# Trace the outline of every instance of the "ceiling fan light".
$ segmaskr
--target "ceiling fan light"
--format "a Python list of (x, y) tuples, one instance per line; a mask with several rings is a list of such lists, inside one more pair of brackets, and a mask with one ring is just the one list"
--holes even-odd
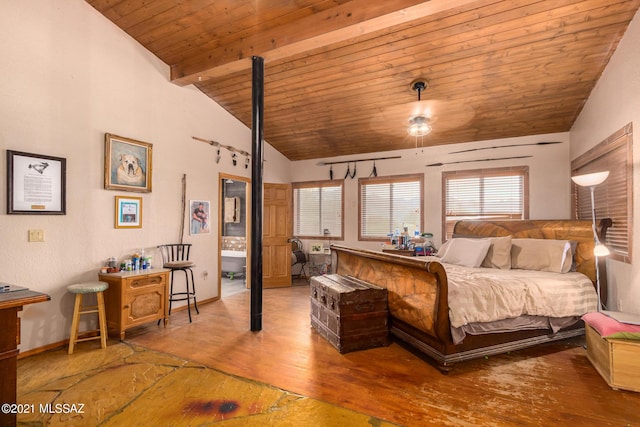
[(416, 116), (409, 119), (410, 124), (407, 130), (410, 136), (426, 136), (431, 132), (432, 128), (428, 122), (428, 118), (424, 116)]

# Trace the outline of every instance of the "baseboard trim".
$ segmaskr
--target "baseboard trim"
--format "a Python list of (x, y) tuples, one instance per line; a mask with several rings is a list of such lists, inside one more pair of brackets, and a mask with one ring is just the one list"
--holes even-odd
[[(56, 342), (37, 347), (29, 350), (24, 351), (20, 351), (17, 358), (18, 360), (43, 353), (51, 350), (55, 350), (61, 348), (68, 347), (69, 343), (69, 338)], [(219, 300), (220, 298), (218, 295), (217, 297), (209, 298), (198, 302), (199, 305), (203, 305), (214, 302)], [(79, 334), (79, 338), (86, 338), (95, 336), (99, 335), (97, 331), (92, 332)], [(176, 312), (183, 311), (187, 309), (186, 305), (180, 307), (172, 308), (172, 312)]]

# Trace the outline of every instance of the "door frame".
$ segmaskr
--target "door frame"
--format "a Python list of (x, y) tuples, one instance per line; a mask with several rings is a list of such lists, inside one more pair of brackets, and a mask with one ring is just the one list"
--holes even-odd
[(245, 182), (246, 186), (245, 190), (246, 196), (245, 210), (246, 224), (245, 234), (246, 244), (246, 264), (247, 266), (245, 274), (246, 286), (249, 287), (251, 276), (250, 268), (251, 262), (251, 231), (252, 227), (251, 220), (251, 178), (219, 172), (218, 177), (218, 250), (218, 272), (217, 277), (218, 295), (218, 299), (222, 299), (222, 261), (221, 257), (223, 230), (223, 217), (222, 210), (224, 201), (223, 200), (224, 194), (223, 180), (227, 179)]

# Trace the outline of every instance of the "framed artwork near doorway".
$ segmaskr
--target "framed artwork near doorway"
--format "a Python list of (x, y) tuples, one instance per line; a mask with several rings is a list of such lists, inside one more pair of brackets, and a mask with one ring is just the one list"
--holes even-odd
[(208, 234), (211, 232), (210, 225), (210, 202), (201, 200), (190, 200), (190, 235)]

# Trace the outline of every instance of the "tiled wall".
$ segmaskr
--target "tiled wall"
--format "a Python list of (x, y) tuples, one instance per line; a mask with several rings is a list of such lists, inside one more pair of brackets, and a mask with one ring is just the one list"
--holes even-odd
[(246, 251), (246, 238), (241, 236), (222, 236), (222, 250)]

